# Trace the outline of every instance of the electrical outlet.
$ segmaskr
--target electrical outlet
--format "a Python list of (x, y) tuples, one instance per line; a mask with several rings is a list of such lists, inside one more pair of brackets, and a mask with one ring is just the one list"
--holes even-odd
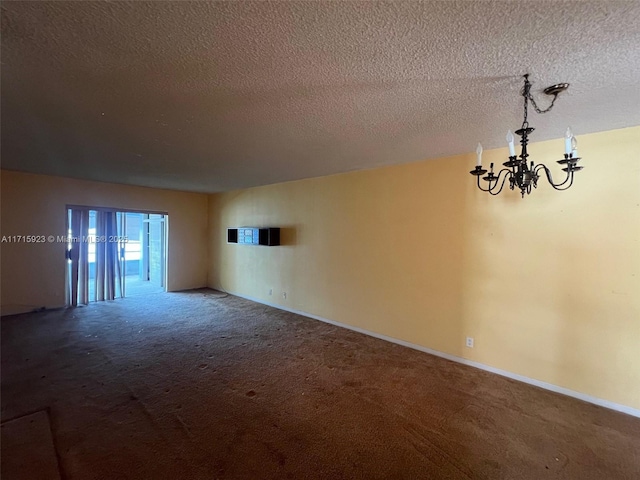
[(472, 337), (466, 337), (466, 347), (473, 348), (474, 346), (474, 338)]
[(284, 292), (282, 294), (283, 299), (286, 299), (287, 298), (287, 294), (288, 293)]
[(269, 295), (271, 296), (273, 293), (273, 289), (269, 289)]

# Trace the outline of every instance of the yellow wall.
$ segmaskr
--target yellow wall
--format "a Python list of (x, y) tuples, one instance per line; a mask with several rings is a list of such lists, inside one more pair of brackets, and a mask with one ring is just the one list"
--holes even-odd
[[(555, 192), (543, 179), (538, 189), (524, 199), (509, 190), (494, 198), (477, 190), (468, 172), (475, 165), (473, 154), (255, 188), (209, 196), (210, 254), (209, 285), (379, 333), (631, 407), (640, 408), (640, 168), (640, 127), (626, 129), (583, 136), (579, 138), (584, 170), (576, 175), (576, 184), (566, 192)], [(226, 228), (240, 226), (283, 226), (283, 247), (253, 247), (226, 244)], [(563, 150), (563, 139), (531, 145), (532, 159), (552, 163)], [(486, 151), (484, 164), (504, 162), (506, 150)], [(464, 347), (465, 336), (475, 337), (475, 349)], [(552, 171), (562, 174), (555, 162)]]
[[(206, 286), (208, 245), (207, 234), (207, 195), (85, 181), (58, 177), (27, 174), (3, 170), (0, 175), (1, 187), (1, 226), (0, 235), (65, 235), (66, 223), (66, 204), (109, 207), (126, 209), (164, 211), (169, 214), (168, 271), (168, 290), (181, 290)], [(65, 305), (65, 243), (46, 243), (37, 244), (15, 243), (1, 243), (1, 283), (2, 315), (26, 311), (41, 307), (53, 308)]]

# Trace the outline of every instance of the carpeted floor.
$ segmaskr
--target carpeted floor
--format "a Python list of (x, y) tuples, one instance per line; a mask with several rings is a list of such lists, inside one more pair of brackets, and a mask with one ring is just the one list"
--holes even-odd
[[(62, 479), (364, 479), (635, 479), (640, 478), (640, 420), (367, 336), (231, 296), (221, 298), (209, 290), (128, 298), (79, 308), (7, 317), (2, 320), (2, 422), (47, 408)], [(24, 450), (27, 461), (35, 452)], [(4, 471), (3, 480), (14, 480)]]
[(32, 480), (60, 480), (59, 466), (52, 436), (50, 421), (46, 409), (28, 414), (3, 422), (1, 426), (2, 452), (1, 473), (3, 478), (22, 478)]

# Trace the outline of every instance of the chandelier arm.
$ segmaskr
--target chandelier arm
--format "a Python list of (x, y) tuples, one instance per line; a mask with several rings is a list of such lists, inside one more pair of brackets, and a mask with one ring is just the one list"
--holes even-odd
[(480, 183), (480, 176), (477, 176), (477, 185), (480, 190), (484, 192), (490, 192), (491, 188), (487, 189), (482, 188), (481, 184)]
[[(480, 176), (477, 177), (477, 185), (480, 190), (484, 192), (487, 192), (494, 196), (499, 194), (502, 190), (507, 179), (511, 173), (511, 170), (507, 169), (501, 169), (496, 178), (496, 180), (492, 188), (489, 182), (489, 188), (486, 189), (481, 186), (480, 181)], [(500, 181), (500, 177), (504, 171), (507, 174), (503, 178), (499, 189), (496, 193), (495, 189)]]
[[(501, 169), (497, 176), (499, 182), (500, 175), (504, 172), (506, 172), (506, 173), (502, 180), (500, 188), (497, 192), (488, 192), (492, 195), (497, 195), (501, 192), (504, 187), (506, 181), (512, 174), (511, 170), (507, 169)], [(494, 187), (497, 186), (498, 181)]]
[(570, 175), (570, 180), (569, 184), (565, 187), (563, 188), (559, 188), (553, 185), (552, 184), (553, 188), (559, 191), (563, 191), (568, 189), (572, 186), (574, 178), (574, 172), (571, 172)]
[(544, 169), (547, 179), (549, 183), (554, 189), (559, 190), (564, 190), (567, 188), (559, 188), (566, 184), (569, 180), (573, 181), (573, 171), (568, 171), (565, 180), (560, 183), (554, 183), (550, 170), (543, 164), (539, 164), (535, 170), (536, 175), (540, 169)]

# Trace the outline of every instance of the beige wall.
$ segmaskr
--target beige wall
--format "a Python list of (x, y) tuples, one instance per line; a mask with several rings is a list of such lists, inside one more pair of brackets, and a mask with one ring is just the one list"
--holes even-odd
[[(109, 207), (126, 209), (164, 211), (169, 214), (168, 273), (168, 290), (172, 291), (207, 286), (207, 195), (85, 181), (58, 177), (27, 174), (3, 170), (0, 177), (1, 187), (1, 212), (0, 235), (65, 235), (66, 221), (65, 213), (67, 204)], [(65, 243), (46, 243), (37, 244), (15, 243), (1, 243), (1, 282), (2, 314), (16, 313), (42, 307), (53, 308), (65, 305), (64, 279), (65, 275)]]
[[(575, 185), (566, 192), (554, 192), (543, 179), (539, 188), (525, 199), (510, 190), (495, 198), (477, 190), (468, 171), (474, 167), (474, 154), (211, 195), (209, 199), (210, 251), (209, 285), (295, 309), (465, 358), (630, 407), (640, 409), (640, 164), (636, 159), (640, 146), (640, 127), (626, 129), (579, 137), (585, 170), (578, 173)], [(225, 228), (237, 226), (283, 226), (283, 247), (261, 247), (227, 245)], [(563, 139), (531, 145), (530, 152), (534, 160), (552, 163), (563, 150)], [(485, 152), (485, 163), (505, 161), (506, 149)], [(475, 349), (464, 347), (465, 336), (475, 337)], [(554, 163), (553, 172), (562, 173)]]

